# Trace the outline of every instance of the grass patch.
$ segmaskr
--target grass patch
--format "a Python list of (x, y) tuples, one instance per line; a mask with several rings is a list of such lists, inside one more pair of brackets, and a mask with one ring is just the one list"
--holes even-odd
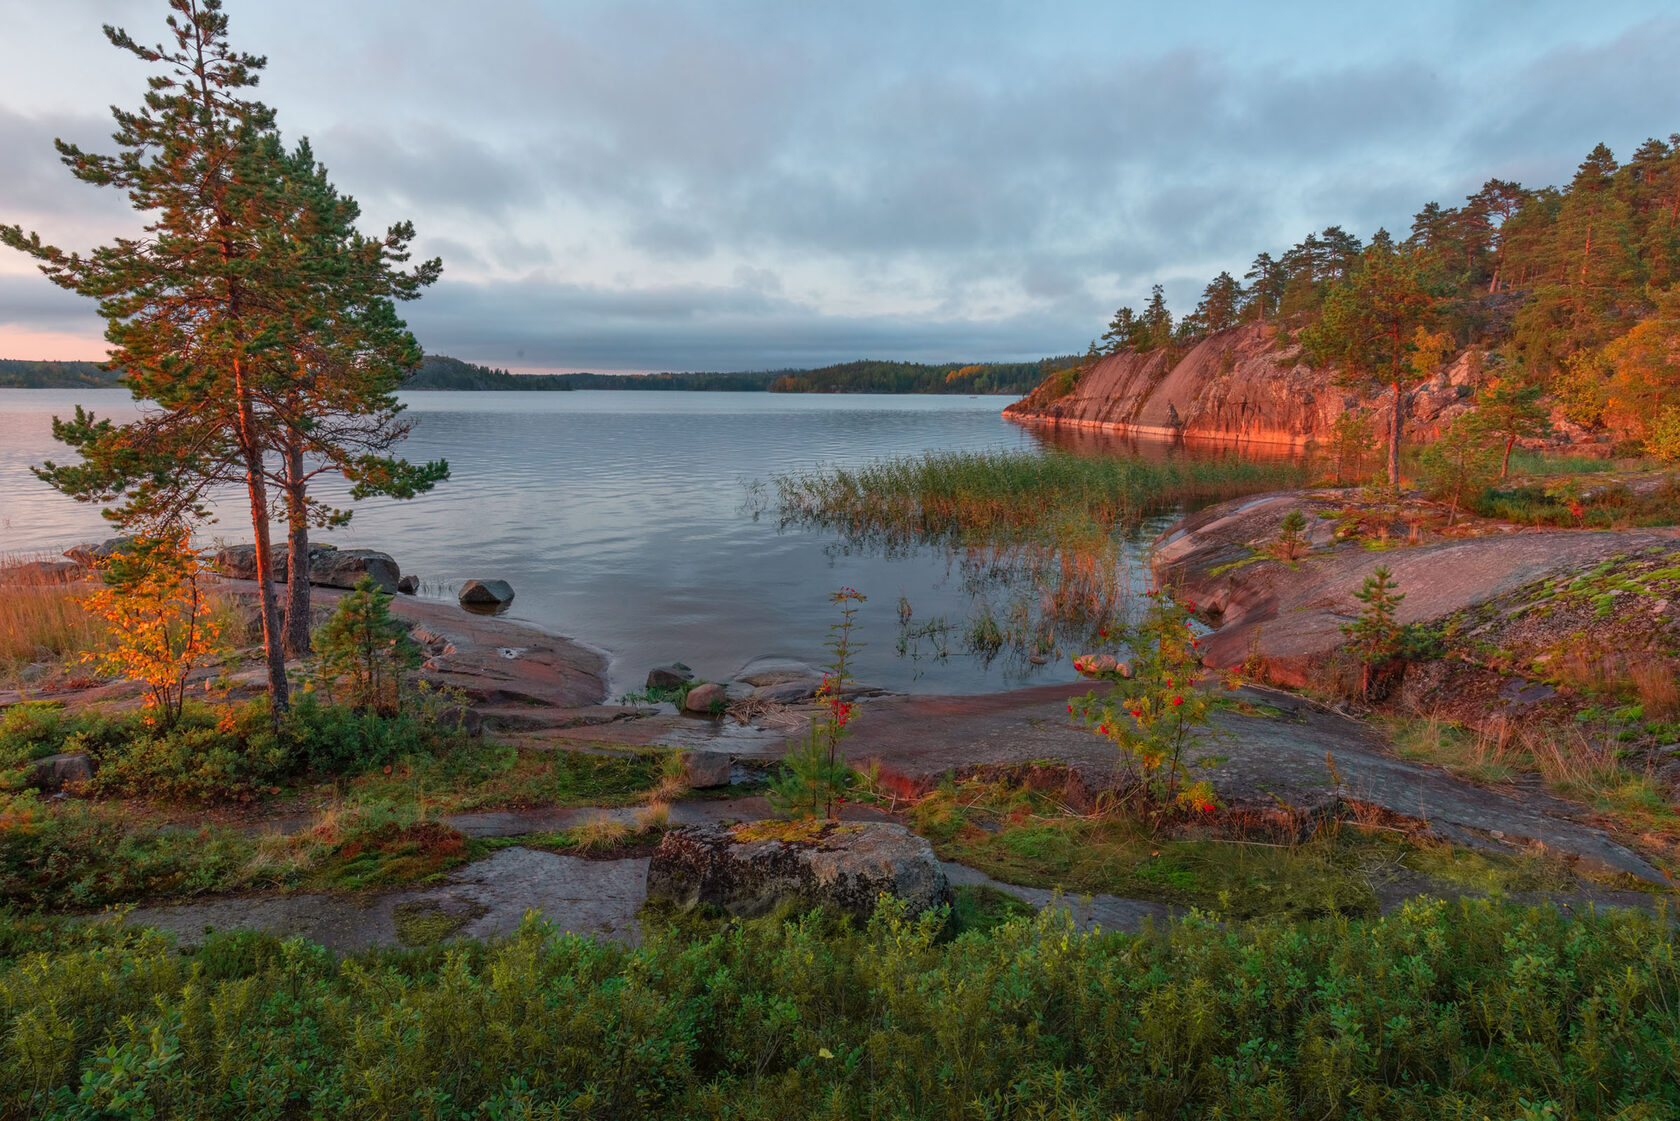
[(393, 910), (393, 918), (397, 936), (402, 945), (410, 947), (422, 947), (440, 942), (450, 937), (488, 910), (480, 904), (471, 904), (455, 910), (446, 910), (433, 901), (418, 900), (399, 904)]
[(360, 803), (393, 807), (432, 814), (534, 806), (618, 806), (634, 804), (662, 785), (674, 753), (661, 751), (627, 752), (615, 744), (611, 753), (511, 745), (485, 741), (466, 741), (446, 753), (409, 755), (382, 769), (338, 783), (341, 796)]
[(1073, 533), (1103, 532), (1134, 525), (1148, 513), (1184, 503), (1213, 501), (1303, 484), (1307, 473), (1301, 465), (1284, 462), (1257, 462), (1233, 457), (1160, 463), (1131, 459), (1089, 458), (1058, 452), (941, 452), (886, 460), (855, 469), (832, 467), (774, 477), (780, 514), (785, 520), (837, 529), (850, 535), (877, 536), (890, 542), (1003, 543), (1022, 540), (1062, 541)]

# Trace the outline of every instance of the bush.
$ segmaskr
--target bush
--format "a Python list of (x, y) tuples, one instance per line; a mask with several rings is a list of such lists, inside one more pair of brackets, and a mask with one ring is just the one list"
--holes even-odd
[(96, 925), (79, 933), (21, 923), (43, 949), (27, 950), (17, 922), (1, 919), (0, 1042), (0, 1115), (22, 1117), (654, 1118), (1301, 1117), (1668, 1117), (1680, 1109), (1673, 1014), (1680, 1000), (1674, 929), (1666, 916), (1522, 909), (1485, 901), (1411, 903), (1382, 920), (1220, 925), (1195, 915), (1134, 936), (1074, 931), (1066, 912), (1012, 918), (944, 942), (941, 912), (913, 921), (889, 903), (864, 930), (816, 918), (732, 924), (693, 936), (653, 925), (635, 950), (527, 923), (510, 941), (334, 958), (315, 944), (249, 935), (212, 935), (195, 954), (177, 954), (164, 938)]
[(327, 623), (315, 634), (316, 682), (324, 691), (356, 710), (394, 716), (400, 711), (402, 674), (421, 665), (421, 654), (403, 622), (389, 612), (392, 595), (383, 591), (370, 575), (363, 575), (351, 593), (343, 597)]

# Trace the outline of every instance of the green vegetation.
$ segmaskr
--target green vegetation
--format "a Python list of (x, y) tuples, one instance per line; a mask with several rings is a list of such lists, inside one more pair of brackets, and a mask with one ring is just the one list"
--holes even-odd
[(120, 386), (121, 372), (105, 369), (102, 363), (77, 361), (38, 361), (11, 359), (0, 359), (0, 388), (114, 388)]
[(1149, 462), (1133, 459), (1087, 458), (1059, 452), (939, 452), (885, 460), (854, 469), (836, 467), (775, 476), (779, 512), (786, 521), (826, 526), (857, 537), (880, 536), (889, 546), (931, 542), (999, 544), (1020, 540), (1063, 542), (1077, 535), (1102, 535), (1133, 525), (1147, 513), (1183, 503), (1212, 501), (1301, 484), (1306, 469), (1288, 462), (1258, 462), (1235, 458)]
[(888, 905), (862, 930), (816, 918), (733, 924), (697, 937), (655, 926), (634, 950), (527, 924), (510, 941), (370, 953), (340, 961), (311, 944), (249, 934), (211, 935), (196, 952), (179, 953), (164, 938), (107, 923), (70, 927), (33, 920), (0, 921), (0, 1112), (45, 1119), (113, 1115), (189, 1118), (594, 1116), (662, 1118), (1098, 1116), (1427, 1117), (1667, 1116), (1680, 1107), (1675, 1081), (1677, 977), (1673, 926), (1664, 918), (1436, 902), (1413, 904), (1382, 920), (1219, 925), (1196, 916), (1133, 936), (1076, 932), (1063, 914), (1011, 919), (946, 941), (940, 913), (915, 922)]
[(330, 697), (336, 695), (353, 710), (393, 716), (400, 712), (403, 674), (418, 667), (422, 660), (419, 647), (409, 635), (407, 627), (389, 611), (394, 595), (383, 591), (370, 575), (363, 575), (349, 594), (343, 597), (330, 618), (313, 636), (315, 682)]

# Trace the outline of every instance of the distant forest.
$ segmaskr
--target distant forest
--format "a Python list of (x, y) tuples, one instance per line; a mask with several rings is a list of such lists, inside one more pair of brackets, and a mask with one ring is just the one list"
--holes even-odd
[[(761, 372), (620, 374), (517, 374), (440, 355), (428, 355), (402, 388), (415, 390), (487, 391), (565, 391), (582, 389), (838, 393), (937, 394), (1025, 393), (1053, 372), (1078, 364), (1079, 356), (1063, 356), (1030, 363), (930, 364), (878, 361), (859, 361), (815, 369), (789, 369)], [(112, 387), (120, 385), (120, 373), (102, 369), (99, 363), (36, 361), (0, 359), (0, 388), (61, 388)]]
[(99, 362), (71, 362), (0, 359), (0, 388), (58, 388), (113, 387), (120, 384), (120, 372), (105, 370)]
[(1051, 373), (1078, 363), (1078, 356), (1057, 357), (1029, 363), (933, 364), (878, 361), (858, 361), (815, 369), (790, 369), (760, 372), (659, 373), (643, 375), (583, 373), (542, 375), (513, 373), (442, 356), (426, 356), (420, 369), (403, 386), (415, 390), (564, 390), (597, 389), (669, 391), (729, 391), (807, 393), (967, 394), (994, 393), (1024, 394)]

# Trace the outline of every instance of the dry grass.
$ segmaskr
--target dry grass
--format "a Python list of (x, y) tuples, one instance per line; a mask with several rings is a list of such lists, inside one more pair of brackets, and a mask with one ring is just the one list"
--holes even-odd
[(637, 816), (638, 827), (643, 831), (664, 829), (668, 826), (671, 806), (668, 802), (657, 801), (649, 804), (638, 811)]
[(601, 814), (574, 828), (573, 833), (576, 839), (577, 847), (586, 850), (606, 850), (615, 848), (622, 844), (631, 831), (628, 825), (614, 818)]
[[(103, 643), (106, 636), (105, 625), (77, 602), (86, 586), (55, 579), (30, 579), (25, 577), (0, 584), (0, 681), (13, 680), (31, 663), (65, 661)], [(10, 568), (42, 558), (0, 555), (0, 568)]]
[(1403, 757), (1431, 762), (1457, 776), (1481, 783), (1498, 784), (1511, 781), (1522, 767), (1521, 753), (1514, 743), (1510, 728), (1504, 725), (1496, 735), (1474, 732), (1450, 723), (1435, 715), (1419, 720), (1393, 721), (1389, 728), (1396, 751)]
[(1680, 666), (1666, 659), (1653, 659), (1635, 664), (1629, 671), (1630, 682), (1647, 720), (1668, 721), (1680, 716)]

